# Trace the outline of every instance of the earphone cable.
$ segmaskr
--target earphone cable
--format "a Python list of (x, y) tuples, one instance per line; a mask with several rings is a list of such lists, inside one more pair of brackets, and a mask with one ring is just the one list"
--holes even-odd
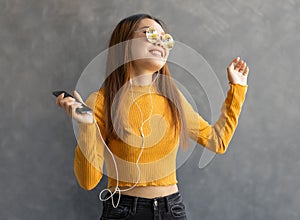
[[(107, 188), (102, 190), (99, 194), (99, 198), (101, 201), (105, 201), (111, 198), (113, 207), (116, 208), (118, 207), (121, 197), (121, 192), (124, 192), (132, 189), (139, 183), (140, 179), (140, 175), (141, 173), (140, 168), (138, 164), (144, 149), (145, 140), (144, 139), (145, 137), (143, 131), (143, 127), (146, 122), (151, 119), (151, 118), (153, 111), (153, 100), (152, 95), (150, 91), (153, 84), (156, 80), (158, 77), (159, 73), (158, 73), (155, 78), (152, 82), (148, 92), (149, 92), (150, 95), (151, 109), (149, 116), (146, 120), (144, 120), (144, 116), (140, 107), (136, 101), (133, 95), (132, 80), (133, 79), (130, 79), (131, 97), (133, 101), (139, 110), (142, 119), (142, 123), (140, 129), (139, 128), (141, 135), (142, 138), (141, 151), (135, 163), (138, 171), (138, 176), (137, 180), (134, 185), (129, 188), (125, 189), (120, 189), (119, 186), (119, 180), (118, 169), (116, 161), (113, 154), (103, 139), (100, 129), (95, 118), (94, 119), (95, 123), (102, 141), (112, 157), (114, 163), (116, 174), (116, 182), (117, 180), (116, 186), (113, 193), (110, 189)], [(101, 195), (106, 191), (111, 194), (110, 195), (110, 196), (104, 199), (103, 199)], [(113, 195), (117, 193), (117, 191), (119, 195), (118, 198), (117, 203), (116, 205), (113, 199)], [(151, 125), (150, 128), (151, 130)]]

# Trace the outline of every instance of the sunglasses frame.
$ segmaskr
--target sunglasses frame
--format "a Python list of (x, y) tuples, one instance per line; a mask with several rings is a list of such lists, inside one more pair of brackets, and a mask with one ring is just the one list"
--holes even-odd
[[(164, 48), (170, 51), (174, 46), (174, 42), (173, 38), (170, 34), (166, 33), (162, 35), (158, 33), (158, 32), (153, 26), (149, 26), (149, 27), (141, 29), (142, 30), (138, 30), (135, 32), (144, 32), (148, 41), (151, 43), (155, 43), (160, 39)], [(157, 36), (157, 38), (153, 38), (153, 36), (151, 38), (151, 35), (154, 35), (156, 34)], [(163, 39), (169, 39), (169, 41), (167, 42)], [(151, 29), (152, 31), (152, 33), (148, 33), (150, 32)]]

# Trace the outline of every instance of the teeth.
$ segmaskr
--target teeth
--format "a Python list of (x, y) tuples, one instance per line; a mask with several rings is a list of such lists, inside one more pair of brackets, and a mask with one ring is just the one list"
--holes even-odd
[(153, 51), (149, 51), (154, 55), (162, 57), (162, 53), (160, 51), (156, 50), (151, 50)]

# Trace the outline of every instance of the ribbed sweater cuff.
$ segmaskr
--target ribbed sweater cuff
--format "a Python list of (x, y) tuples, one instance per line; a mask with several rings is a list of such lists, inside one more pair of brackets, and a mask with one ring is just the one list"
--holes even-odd
[(231, 97), (230, 103), (231, 107), (232, 105), (236, 107), (234, 108), (237, 109), (239, 114), (243, 104), (245, 100), (248, 87), (248, 85), (246, 85), (234, 84), (230, 83), (230, 88), (228, 92), (228, 96)]

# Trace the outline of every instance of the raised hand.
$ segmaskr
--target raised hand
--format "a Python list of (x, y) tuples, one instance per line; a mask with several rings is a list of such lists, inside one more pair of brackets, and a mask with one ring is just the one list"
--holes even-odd
[(78, 122), (83, 123), (93, 123), (93, 116), (88, 114), (81, 114), (76, 112), (76, 108), (80, 108), (81, 107), (81, 103), (84, 103), (81, 97), (78, 92), (74, 91), (73, 95), (79, 102), (74, 99), (75, 98), (69, 97), (65, 97), (64, 99), (64, 93), (63, 93), (57, 97), (56, 102), (57, 105), (65, 110), (68, 115)]
[(239, 58), (241, 57), (236, 57), (227, 68), (228, 76), (228, 80), (233, 84), (247, 85), (247, 80), (249, 71), (249, 67), (247, 66), (246, 62), (241, 59)]

